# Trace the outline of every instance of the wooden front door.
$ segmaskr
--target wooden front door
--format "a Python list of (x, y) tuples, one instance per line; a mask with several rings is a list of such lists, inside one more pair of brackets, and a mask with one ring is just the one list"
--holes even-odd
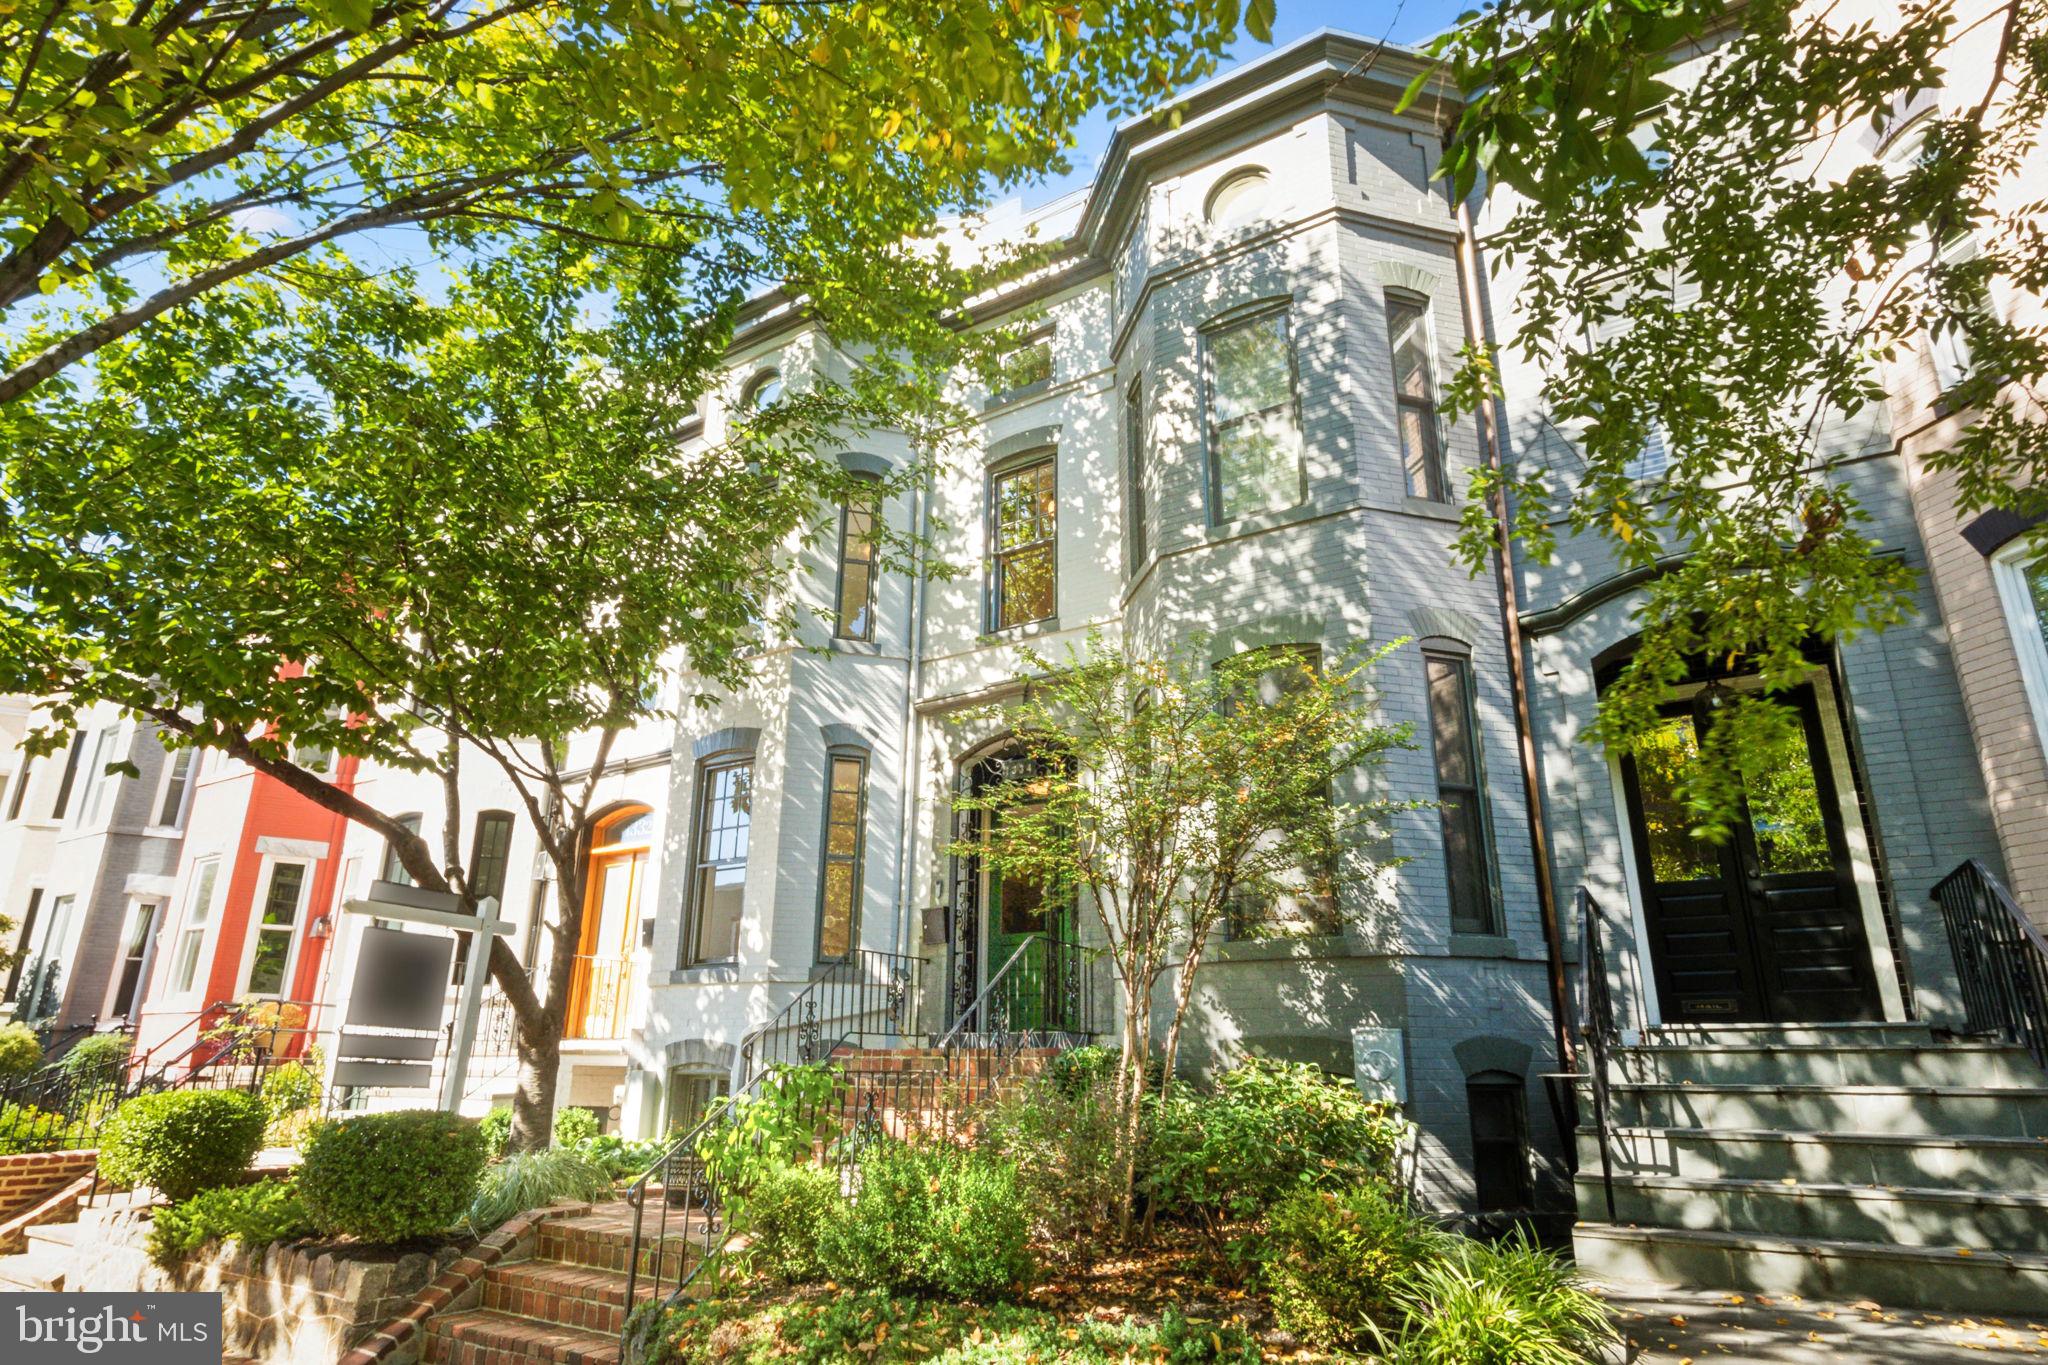
[(1677, 779), (1698, 757), (1699, 742), (1713, 724), (1712, 689), (1666, 709), (1664, 724), (1652, 739), (1622, 764), (1654, 976), (1665, 1022), (1813, 1022), (1883, 1018), (1881, 1003), (1814, 688), (1810, 683), (1787, 695), (1803, 719), (1803, 742), (1790, 746), (1773, 772), (1746, 785), (1736, 826), (1719, 846), (1690, 836), (1691, 819), (1676, 795)]

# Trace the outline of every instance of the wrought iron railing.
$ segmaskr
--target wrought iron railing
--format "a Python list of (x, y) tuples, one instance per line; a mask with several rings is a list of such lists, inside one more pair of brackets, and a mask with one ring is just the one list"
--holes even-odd
[(1094, 1003), (1088, 951), (1080, 945), (1035, 934), (1026, 937), (971, 1002), (960, 1011), (939, 1043), (942, 1048), (974, 1040), (1017, 1040), (1018, 1045), (1066, 1045), (1094, 1032)]
[(910, 1033), (910, 993), (917, 959), (905, 955), (859, 949), (847, 958), (829, 965), (768, 1023), (748, 1034), (737, 1051), (730, 1087), (735, 1093), (776, 1065), (808, 1065), (826, 1060), (841, 1047), (869, 1044), (896, 1046)]
[(1940, 907), (1955, 964), (1969, 1031), (1996, 1035), (2027, 1050), (2037, 1064), (2048, 1069), (2048, 938), (2032, 923), (2013, 896), (1982, 862), (1972, 857), (1935, 885), (1932, 892)]
[[(1617, 1222), (1611, 1151), (1611, 1106), (1609, 1090), (1609, 1064), (1612, 1048), (1619, 1040), (1619, 1025), (1610, 986), (1605, 938), (1605, 917), (1597, 901), (1583, 885), (1576, 892), (1575, 904), (1581, 927), (1580, 977), (1576, 1026), (1587, 1071), (1608, 1221)], [(1568, 1140), (1576, 1142), (1575, 1133)]]

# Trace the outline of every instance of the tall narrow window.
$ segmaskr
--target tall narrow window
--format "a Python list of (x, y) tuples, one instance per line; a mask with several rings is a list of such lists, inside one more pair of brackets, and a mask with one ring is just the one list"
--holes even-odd
[(197, 750), (188, 747), (178, 749), (169, 756), (168, 769), (156, 817), (156, 824), (166, 827), (176, 827), (182, 824), (186, 794), (191, 782), (194, 760)]
[[(414, 878), (403, 866), (396, 843), (388, 840), (380, 879), (397, 884), (410, 886), (415, 884)], [(418, 812), (398, 816), (395, 823), (413, 835), (418, 835), (422, 827), (422, 817)]]
[(1141, 570), (1148, 556), (1148, 516), (1144, 485), (1146, 457), (1146, 423), (1141, 380), (1134, 379), (1125, 392), (1123, 421), (1126, 464), (1126, 532), (1129, 558), (1128, 571), (1133, 578)]
[(26, 946), (32, 942), (38, 923), (43, 895), (43, 887), (31, 887), (18, 943), (24, 951), (18, 955), (9, 971), (5, 999), (11, 1001), (16, 1000), (26, 960)]
[(1284, 309), (1251, 317), (1213, 330), (1206, 335), (1207, 387), (1208, 477), (1211, 521), (1221, 524), (1251, 515), (1294, 507), (1307, 498), (1295, 397), (1289, 318)]
[(109, 1013), (116, 1018), (128, 1018), (136, 1012), (141, 1002), (140, 993), (150, 945), (161, 909), (161, 903), (144, 901), (134, 904), (123, 941), (117, 982)]
[(33, 756), (24, 754), (22, 765), (17, 776), (7, 811), (7, 819), (11, 821), (19, 818), (23, 808), (24, 799), (30, 784), (34, 762)]
[[(1334, 933), (1340, 928), (1330, 869), (1301, 864), (1280, 879), (1277, 886), (1239, 889), (1226, 914), (1225, 929), (1229, 937), (1242, 939)], [(1276, 645), (1260, 649), (1252, 656), (1261, 667), (1245, 692), (1226, 700), (1226, 706), (1286, 707), (1317, 684), (1322, 660), (1318, 645)]]
[(829, 758), (817, 957), (822, 962), (848, 958), (857, 939), (864, 852), (864, 812), (866, 760), (856, 754), (834, 754)]
[(30, 965), (16, 1012), (17, 1018), (30, 1023), (55, 1014), (61, 1006), (63, 969), (66, 964), (65, 948), (75, 896), (61, 894), (51, 901), (50, 914)]
[(1056, 611), (1057, 507), (1054, 458), (1050, 455), (999, 475), (992, 482), (993, 598), (993, 628), (1002, 629), (1052, 617)]
[(875, 580), (879, 534), (879, 499), (874, 491), (865, 490), (843, 505), (839, 546), (835, 637), (864, 641), (873, 639)]
[(308, 870), (306, 864), (279, 862), (272, 865), (268, 884), (261, 902), (255, 949), (246, 989), (251, 995), (278, 996), (284, 994), (286, 970), (306, 886)]
[(752, 763), (751, 759), (706, 767), (700, 785), (696, 857), (692, 893), (694, 931), (690, 959), (694, 963), (727, 962), (737, 959), (742, 918), (751, 813)]
[(1397, 404), (1397, 416), (1408, 494), (1431, 501), (1447, 502), (1451, 499), (1442, 457), (1434, 391), (1434, 377), (1427, 301), (1411, 296), (1389, 293), (1385, 299)]
[(612, 812), (595, 830), (586, 870), (584, 912), (568, 1009), (569, 1037), (594, 1039), (622, 1039), (632, 1018), (633, 961), (640, 931), (655, 823), (653, 812), (646, 806), (631, 806)]
[(1490, 1071), (1473, 1075), (1467, 1082), (1468, 1113), (1471, 1127), (1477, 1208), (1482, 1212), (1527, 1209), (1532, 1205), (1524, 1085), (1520, 1078), (1506, 1072)]
[(1451, 927), (1455, 932), (1488, 933), (1494, 929), (1490, 861), (1482, 796), (1483, 782), (1476, 732), (1473, 689), (1469, 660), (1449, 654), (1425, 654), (1431, 728), (1451, 907)]
[(61, 820), (67, 811), (86, 742), (85, 736), (81, 733), (75, 736), (67, 752), (65, 765), (57, 792), (53, 801), (50, 816), (51, 821)]
[[(1964, 301), (1963, 314), (1930, 335), (1929, 342), (1938, 388), (1944, 393), (1962, 382), (1970, 373), (1974, 355), (1967, 328), (1989, 321), (1995, 315), (1988, 291), (1979, 283)], [(1964, 232), (1951, 237), (1937, 254), (1941, 265), (1950, 269), (1966, 267), (1979, 258), (1980, 251), (1975, 234)]]
[[(478, 904), (488, 898), (503, 902), (514, 818), (508, 811), (479, 811), (475, 823), (469, 867), (470, 885)], [(458, 986), (463, 982), (474, 936), (466, 933), (457, 937), (451, 981)]]
[(120, 775), (106, 772), (107, 765), (115, 760), (114, 748), (119, 734), (119, 726), (102, 728), (95, 737), (91, 761), (85, 772), (85, 788), (81, 803), (80, 820), (83, 825), (99, 821), (109, 792), (118, 788)]

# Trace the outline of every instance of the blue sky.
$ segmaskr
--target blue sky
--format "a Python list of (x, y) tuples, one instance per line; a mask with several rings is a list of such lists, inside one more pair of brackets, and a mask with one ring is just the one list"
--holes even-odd
[[(1451, 26), (1459, 14), (1478, 7), (1475, 0), (1372, 0), (1368, 3), (1341, 3), (1337, 0), (1280, 0), (1271, 43), (1260, 43), (1243, 33), (1219, 71), (1239, 65), (1321, 29), (1333, 29), (1415, 45)], [(1114, 126), (1108, 118), (1098, 114), (1086, 121), (1071, 157), (1074, 171), (1025, 190), (1021, 197), (1027, 207), (1035, 206), (1090, 183)]]

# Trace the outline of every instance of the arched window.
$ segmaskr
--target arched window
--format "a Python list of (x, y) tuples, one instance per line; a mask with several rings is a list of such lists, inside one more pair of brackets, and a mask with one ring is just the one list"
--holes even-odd
[(1205, 209), (1205, 216), (1212, 225), (1221, 229), (1231, 229), (1243, 226), (1257, 219), (1266, 207), (1270, 185), (1269, 173), (1259, 168), (1251, 168), (1233, 172), (1222, 179), (1210, 193)]
[(771, 368), (760, 372), (749, 380), (743, 392), (741, 407), (744, 412), (757, 412), (771, 405), (781, 397), (783, 390), (783, 381), (779, 371)]
[(646, 890), (645, 883), (655, 824), (653, 812), (646, 806), (628, 806), (606, 817), (594, 833), (585, 886), (583, 922), (569, 1008), (570, 1037), (622, 1038), (629, 1021), (631, 967)]

